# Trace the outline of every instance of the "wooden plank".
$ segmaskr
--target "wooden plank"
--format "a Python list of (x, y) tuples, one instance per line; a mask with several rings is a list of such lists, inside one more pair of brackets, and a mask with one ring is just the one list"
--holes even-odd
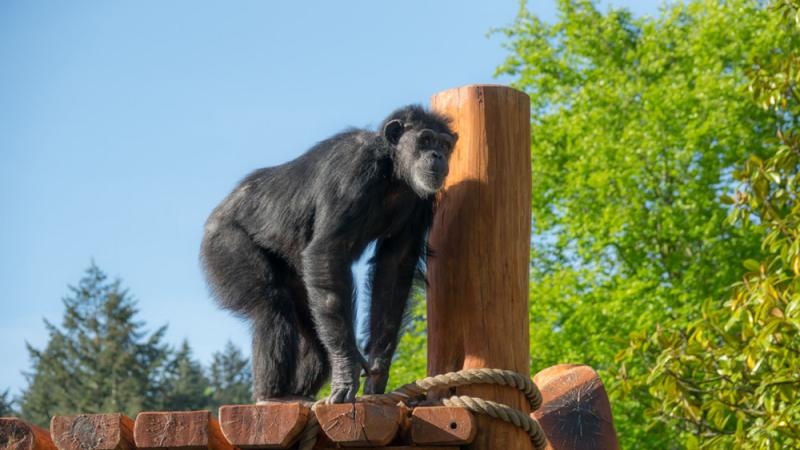
[(47, 430), (14, 417), (0, 417), (0, 450), (57, 450)]
[(477, 431), (473, 415), (467, 410), (463, 408), (439, 406), (435, 407), (418, 407), (413, 410), (411, 418), (411, 439), (414, 444), (421, 445), (462, 445), (471, 443), (474, 439)]
[(534, 380), (543, 395), (543, 406), (531, 416), (538, 420), (548, 439), (548, 450), (580, 450), (584, 449), (605, 450), (615, 450), (619, 448), (608, 397), (601, 380), (595, 371), (590, 366), (563, 364), (544, 369), (535, 375)]
[(122, 413), (110, 413), (108, 414), (85, 414), (70, 416), (54, 416), (51, 421), (50, 430), (55, 444), (59, 450), (135, 450), (133, 434), (134, 421)]
[[(376, 447), (359, 447), (359, 450), (460, 450), (460, 447), (456, 446), (384, 446)], [(340, 448), (338, 447), (314, 447), (319, 449), (326, 448)]]
[(395, 405), (383, 405), (361, 402), (317, 406), (315, 411), (321, 430), (331, 441), (340, 446), (353, 447), (384, 446), (388, 444), (395, 438), (402, 420), (402, 409)]
[(217, 420), (207, 411), (191, 411), (187, 412), (145, 412), (137, 415), (134, 426), (134, 439), (138, 449), (213, 450), (231, 450), (235, 449), (223, 436)]
[(288, 448), (306, 425), (310, 411), (308, 407), (298, 403), (276, 403), (265, 405), (227, 405), (220, 408), (219, 413), (221, 430), (227, 441), (233, 445), (243, 449), (260, 448)]
[[(527, 94), (508, 87), (492, 85), (471, 85), (438, 93), (431, 98), (432, 110), (451, 116), (453, 129), (459, 136), (451, 161), (444, 192), (440, 194), (429, 241), (434, 253), (428, 262), (428, 373), (432, 375), (469, 368), (500, 368), (529, 374), (528, 297), (531, 208), (530, 103)], [(528, 435), (518, 428), (487, 417), (477, 416), (478, 434), (469, 449), (529, 449), (531, 445)], [(527, 412), (529, 407), (524, 395), (513, 389), (479, 385), (456, 388), (457, 393), (493, 400)]]

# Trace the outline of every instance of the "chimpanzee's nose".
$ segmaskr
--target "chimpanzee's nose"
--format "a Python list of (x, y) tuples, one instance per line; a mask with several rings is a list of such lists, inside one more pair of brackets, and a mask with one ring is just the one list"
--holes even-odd
[(432, 151), (432, 157), (437, 160), (439, 160), (443, 159), (443, 155), (440, 152), (436, 151)]

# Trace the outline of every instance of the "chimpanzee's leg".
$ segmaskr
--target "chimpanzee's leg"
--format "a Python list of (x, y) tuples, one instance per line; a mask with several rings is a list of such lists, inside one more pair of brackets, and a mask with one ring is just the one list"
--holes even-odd
[(279, 287), (271, 288), (272, 299), (251, 313), (252, 325), (252, 343), (253, 395), (256, 401), (260, 401), (294, 394), (292, 390), (292, 383), (297, 364), (298, 336), (293, 309), (286, 291)]
[(301, 333), (298, 346), (298, 357), (292, 391), (296, 395), (313, 399), (326, 381), (330, 376), (330, 365), (327, 354), (323, 346), (315, 334), (311, 334)]
[(203, 263), (216, 298), (221, 305), (249, 319), (252, 327), (252, 353), (253, 397), (257, 401), (290, 395), (294, 378), (298, 347), (298, 326), (292, 298), (285, 284), (288, 267), (283, 260), (253, 243), (249, 235), (242, 229), (234, 224), (217, 226), (207, 231), (202, 250)]

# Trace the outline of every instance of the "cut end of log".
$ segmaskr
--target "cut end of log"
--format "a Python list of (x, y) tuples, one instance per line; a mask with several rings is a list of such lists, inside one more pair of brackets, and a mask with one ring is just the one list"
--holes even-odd
[(581, 449), (614, 450), (619, 449), (613, 422), (609, 400), (603, 384), (596, 372), (590, 366), (563, 364), (544, 369), (535, 375), (534, 380), (542, 394), (543, 406), (531, 415), (539, 422), (547, 437), (549, 450), (576, 450)]
[(471, 443), (474, 439), (477, 429), (473, 415), (467, 410), (463, 408), (438, 406), (440, 407), (418, 407), (413, 410), (411, 421), (411, 439), (415, 444), (426, 445), (462, 445)]
[(234, 405), (222, 406), (219, 411), (220, 425), (224, 437), (233, 445), (243, 449), (260, 448), (288, 448), (306, 425), (310, 411), (308, 407), (299, 403), (276, 403), (263, 405)]
[(133, 420), (125, 415), (118, 413), (109, 414), (84, 414), (72, 416), (56, 416), (51, 419), (50, 429), (54, 442), (59, 450), (131, 450), (136, 448), (133, 439)]
[(0, 417), (0, 450), (57, 450), (46, 429), (28, 423), (15, 417)]
[(190, 411), (188, 412), (149, 412), (141, 413), (137, 416), (134, 426), (134, 438), (137, 449), (154, 449), (211, 450), (231, 450), (235, 448), (224, 439), (217, 420), (207, 411)]
[(363, 447), (374, 446), (379, 447), (387, 445), (395, 438), (402, 420), (402, 410), (399, 406), (374, 404), (363, 403), (352, 403), (325, 405), (318, 406), (315, 411), (322, 431), (332, 442), (341, 446), (354, 446)]

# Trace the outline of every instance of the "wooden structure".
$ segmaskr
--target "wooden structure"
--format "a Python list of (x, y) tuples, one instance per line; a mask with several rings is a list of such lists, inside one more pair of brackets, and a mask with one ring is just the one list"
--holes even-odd
[[(56, 416), (51, 420), (50, 432), (16, 418), (0, 418), (0, 450), (131, 450), (140, 449), (163, 450), (205, 450), (278, 449), (295, 448), (300, 433), (307, 422), (310, 411), (306, 405), (294, 404), (234, 405), (220, 407), (219, 422), (207, 411), (161, 412), (145, 412), (138, 414), (135, 421), (122, 414), (84, 414), (73, 416)], [(317, 411), (322, 437), (314, 448), (327, 449), (343, 447), (428, 450), (457, 450), (459, 445), (471, 442), (476, 433), (475, 420), (468, 411), (459, 408), (437, 407), (418, 407), (411, 411), (400, 406), (365, 403), (318, 406)]]
[[(493, 85), (472, 85), (438, 93), (431, 98), (432, 109), (453, 117), (452, 126), (459, 136), (451, 161), (445, 192), (440, 196), (429, 240), (435, 254), (428, 263), (428, 371), (430, 375), (470, 368), (499, 368), (529, 374), (528, 296), (531, 208), (530, 103), (527, 95), (509, 87)], [(478, 450), (531, 448), (529, 436), (513, 426), (479, 416), (477, 438), (470, 448)], [(512, 389), (490, 386), (470, 386), (457, 389), (458, 394), (475, 396), (499, 402), (524, 411), (530, 408), (522, 394)]]
[(548, 440), (548, 450), (587, 450), (592, 449), (615, 450), (619, 448), (613, 422), (608, 397), (602, 382), (596, 372), (588, 366), (580, 365), (562, 364), (542, 370), (535, 375), (534, 380), (542, 394), (544, 402), (542, 407), (532, 414), (545, 430)]
[[(523, 93), (501, 85), (470, 85), (434, 95), (431, 108), (450, 116), (459, 139), (452, 157), (445, 192), (441, 193), (430, 241), (436, 255), (429, 261), (428, 370), (430, 375), (471, 368), (507, 369), (524, 374), (529, 373), (528, 306), (528, 277), (530, 226), (530, 121), (529, 98)], [(305, 431), (318, 421), (317, 449), (349, 447), (404, 450), (508, 449), (525, 450), (533, 448), (529, 436), (515, 426), (456, 407), (418, 406), (412, 410), (401, 406), (358, 402), (353, 404), (319, 405), (313, 410), (299, 403), (222, 406), (218, 420), (208, 411), (139, 413), (135, 421), (119, 413), (53, 417), (50, 429), (53, 439), (47, 431), (14, 418), (0, 418), (0, 450), (182, 450), (216, 450), (297, 448)], [(531, 416), (540, 423), (548, 439), (549, 450), (618, 449), (606, 393), (596, 373), (586, 366), (556, 366), (535, 375), (545, 404)], [(529, 414), (529, 405), (521, 391), (499, 386), (475, 385), (428, 393), (432, 400), (458, 393), (505, 404)]]

